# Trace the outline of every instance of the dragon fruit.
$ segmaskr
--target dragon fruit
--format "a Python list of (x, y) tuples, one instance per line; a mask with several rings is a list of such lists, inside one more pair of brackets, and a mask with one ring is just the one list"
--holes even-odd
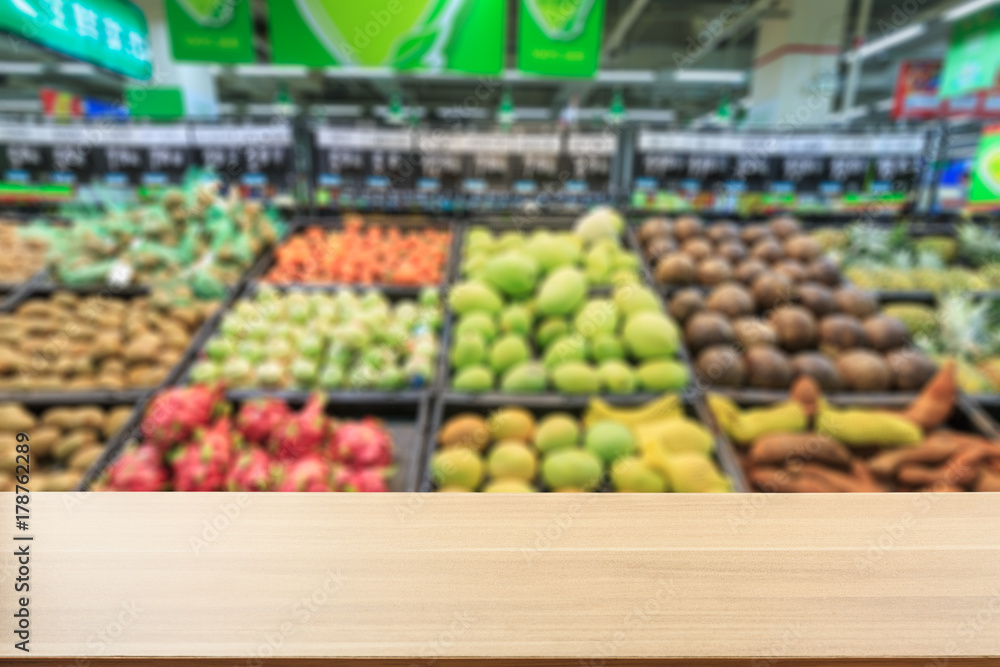
[(371, 467), (382, 467), (390, 465), (393, 459), (393, 441), (381, 423), (371, 417), (367, 417), (361, 421), (341, 424), (336, 430), (332, 440), (329, 454), (332, 459), (356, 468)]
[(221, 490), (224, 486), (229, 469), (234, 457), (234, 446), (230, 418), (224, 417), (216, 422), (208, 431), (199, 431), (195, 436), (195, 441), (181, 449), (171, 463), (174, 474), (174, 488), (178, 491), (210, 491)]
[(231, 491), (267, 491), (275, 485), (280, 471), (279, 467), (266, 452), (261, 449), (254, 447), (238, 454), (235, 461), (228, 473), (226, 487)]
[(269, 444), (271, 450), (278, 459), (285, 461), (294, 460), (312, 453), (317, 453), (327, 440), (331, 426), (329, 418), (323, 414), (325, 399), (322, 394), (314, 394), (300, 412), (290, 415), (275, 428)]
[(153, 444), (163, 452), (188, 441), (197, 429), (207, 427), (211, 422), (219, 406), (223, 404), (224, 389), (220, 384), (211, 389), (203, 385), (197, 385), (192, 387), (168, 389), (154, 398), (146, 412), (141, 427), (146, 442)]
[(263, 398), (244, 403), (236, 418), (236, 427), (239, 433), (250, 443), (266, 445), (278, 426), (292, 414), (286, 403), (276, 399)]
[(109, 469), (105, 489), (111, 491), (153, 492), (163, 490), (167, 480), (167, 474), (162, 464), (161, 455), (158, 449), (154, 445), (145, 444), (124, 453)]
[(316, 454), (311, 454), (296, 461), (286, 468), (284, 479), (275, 490), (282, 492), (317, 492), (330, 491), (331, 471), (329, 464)]
[(337, 469), (334, 480), (334, 486), (337, 491), (360, 492), (385, 492), (389, 490), (386, 481), (389, 476), (390, 470), (383, 468), (353, 468), (344, 466)]

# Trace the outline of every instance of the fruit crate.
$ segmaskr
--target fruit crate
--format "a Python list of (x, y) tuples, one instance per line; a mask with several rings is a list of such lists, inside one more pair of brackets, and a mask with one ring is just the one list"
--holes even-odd
[[(108, 403), (136, 403), (158, 388), (172, 384), (191, 357), (200, 347), (213, 328), (216, 321), (228, 302), (236, 296), (234, 290), (221, 305), (213, 310), (196, 329), (182, 352), (167, 374), (154, 385), (142, 387), (126, 387), (119, 389), (106, 389), (102, 388), (59, 390), (0, 389), (0, 401), (18, 401), (27, 397), (34, 403), (54, 405), (65, 403), (89, 402)], [(0, 313), (13, 313), (19, 307), (30, 300), (48, 300), (56, 293), (67, 293), (79, 297), (97, 296), (103, 298), (126, 301), (147, 296), (149, 289), (141, 286), (118, 289), (100, 287), (64, 288), (38, 281), (32, 281), (20, 289), (0, 309)]]
[[(437, 389), (440, 376), (438, 369), (440, 358), (433, 363), (435, 378), (421, 387), (404, 389), (400, 391), (366, 391), (343, 390), (333, 391), (320, 388), (314, 390), (254, 387), (242, 388), (230, 388), (227, 393), (235, 398), (245, 398), (265, 395), (292, 400), (304, 400), (313, 390), (329, 394), (337, 403), (350, 404), (378, 403), (387, 405), (416, 403)], [(194, 364), (205, 355), (205, 349), (210, 340), (221, 333), (220, 327), (224, 318), (240, 301), (253, 298), (262, 287), (272, 288), (283, 294), (290, 292), (334, 292), (346, 289), (362, 293), (372, 291), (383, 292), (382, 288), (371, 286), (330, 286), (303, 289), (301, 285), (265, 285), (252, 278), (239, 294), (234, 294), (215, 315), (191, 346), (191, 350), (172, 376), (170, 384), (192, 384), (191, 370)], [(450, 342), (450, 328), (446, 317), (442, 312), (441, 326), (436, 336), (439, 348), (439, 358)], [(384, 293), (390, 304), (412, 298), (411, 293)], [(440, 291), (443, 299), (444, 287)]]
[[(926, 432), (924, 437), (938, 430), (946, 430), (983, 438), (996, 442), (1000, 441), (1000, 426), (970, 398), (960, 395), (950, 415), (941, 427)], [(899, 411), (908, 400), (895, 394), (870, 395), (824, 395), (832, 406), (839, 408), (865, 408), (892, 411)], [(751, 479), (751, 468), (747, 454), (749, 447), (738, 447), (713, 418), (713, 431), (719, 439), (725, 441), (727, 448), (734, 453), (736, 463), (746, 481), (748, 490), (757, 493), (762, 492)], [(765, 408), (774, 405), (775, 401), (770, 397), (747, 395), (731, 397), (741, 409)], [(854, 458), (869, 460), (877, 454), (895, 450), (902, 452), (910, 447), (870, 447), (848, 448)], [(785, 394), (782, 399), (787, 400), (789, 395)]]
[[(446, 395), (438, 398), (433, 411), (430, 430), (426, 439), (425, 458), (422, 468), (423, 474), (420, 491), (431, 492), (437, 489), (431, 470), (431, 459), (439, 447), (438, 436), (442, 426), (448, 419), (464, 413), (476, 414), (486, 418), (500, 409), (513, 407), (527, 409), (538, 421), (551, 413), (567, 413), (580, 419), (586, 410), (586, 398), (569, 402), (556, 400), (547, 404), (535, 403), (528, 405), (517, 402), (516, 397), (506, 397), (492, 402), (483, 397), (450, 396)], [(712, 457), (718, 469), (730, 478), (734, 492), (746, 492), (749, 487), (732, 445), (726, 438), (718, 436), (719, 430), (706, 406), (702, 402), (682, 399), (685, 416), (703, 424), (714, 436), (715, 451)], [(612, 491), (606, 470), (601, 483), (595, 491), (606, 492)], [(620, 406), (631, 405), (635, 407), (636, 403), (615, 403)]]
[[(393, 468), (394, 472), (389, 481), (389, 491), (394, 492), (417, 492), (421, 476), (421, 466), (425, 456), (425, 443), (430, 410), (430, 398), (425, 396), (414, 402), (345, 402), (335, 395), (328, 394), (324, 412), (335, 419), (358, 420), (370, 416), (382, 421), (392, 437), (395, 447)], [(132, 444), (142, 439), (141, 424), (152, 397), (148, 397), (136, 406), (105, 454), (87, 473), (77, 490), (87, 491)], [(227, 392), (226, 399), (232, 406), (232, 414), (236, 413), (243, 403), (257, 397), (277, 397), (273, 394), (234, 394)], [(290, 407), (299, 411), (308, 399), (308, 395), (302, 394), (287, 397), (286, 401)]]
[(278, 288), (293, 288), (305, 290), (331, 291), (343, 288), (359, 289), (372, 288), (379, 289), (388, 296), (399, 297), (415, 297), (425, 287), (443, 287), (451, 282), (453, 274), (457, 269), (459, 245), (459, 227), (453, 222), (442, 220), (403, 220), (378, 219), (365, 215), (366, 226), (373, 226), (385, 228), (397, 228), (403, 231), (419, 231), (424, 228), (451, 232), (451, 240), (441, 283), (436, 284), (409, 286), (386, 284), (367, 285), (347, 283), (266, 283), (265, 277), (275, 264), (275, 253), (278, 248), (293, 238), (304, 234), (308, 228), (317, 227), (329, 232), (343, 230), (343, 218), (317, 218), (299, 217), (294, 220), (286, 235), (276, 246), (269, 249), (263, 258), (263, 263), (259, 270), (255, 272), (254, 281), (263, 284), (270, 284)]
[[(15, 424), (8, 415), (4, 425), (8, 432), (0, 446), (13, 446), (15, 434), (20, 430), (28, 435), (30, 475), (28, 487), (32, 491), (46, 490), (46, 478), (53, 474), (74, 473), (77, 481), (68, 480), (66, 484), (58, 484), (52, 490), (71, 491), (85, 480), (90, 470), (99, 465), (109, 454), (124, 433), (136, 404), (108, 395), (93, 395), (59, 402), (27, 396), (11, 401), (1, 401), (7, 410), (12, 404), (24, 409), (34, 420), (34, 425)], [(100, 425), (91, 419), (83, 419), (75, 426), (64, 411), (91, 408), (90, 413), (98, 411), (103, 420)], [(43, 416), (53, 410), (63, 412), (63, 418), (55, 418), (48, 424), (43, 424)], [(9, 452), (4, 452), (2, 473), (13, 474), (8, 457)], [(73, 461), (77, 454), (81, 455), (80, 461)]]

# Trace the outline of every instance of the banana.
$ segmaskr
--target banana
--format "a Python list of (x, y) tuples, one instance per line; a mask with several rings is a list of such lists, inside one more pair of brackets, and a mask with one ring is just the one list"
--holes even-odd
[(652, 421), (657, 421), (673, 417), (679, 417), (683, 415), (680, 399), (676, 394), (668, 394), (637, 408), (617, 408), (598, 398), (593, 398), (584, 417), (584, 421), (587, 426), (598, 421), (609, 420), (617, 421), (631, 427), (640, 424)]

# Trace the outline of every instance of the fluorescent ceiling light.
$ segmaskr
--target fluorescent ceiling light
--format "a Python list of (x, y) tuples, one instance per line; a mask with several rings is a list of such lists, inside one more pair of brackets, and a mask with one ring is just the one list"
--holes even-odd
[(878, 111), (888, 111), (892, 109), (894, 102), (894, 98), (886, 98), (875, 103), (874, 108)]
[(96, 69), (93, 65), (86, 63), (61, 63), (57, 65), (57, 71), (61, 74), (83, 76), (92, 75), (96, 73)]
[(237, 75), (248, 76), (252, 77), (301, 78), (307, 76), (308, 72), (308, 68), (301, 66), (252, 65), (240, 65), (235, 68)]
[(456, 105), (449, 107), (441, 107), (435, 110), (435, 114), (439, 117), (445, 119), (485, 119), (490, 118), (493, 114), (490, 109), (479, 107), (466, 108), (460, 105)]
[(943, 14), (944, 19), (949, 22), (954, 21), (978, 11), (1000, 3), (1000, 0), (972, 0), (946, 10)]
[(347, 105), (325, 104), (318, 104), (311, 107), (312, 112), (318, 115), (344, 117), (357, 117), (362, 115), (363, 110), (360, 105)]
[(631, 121), (646, 122), (672, 122), (676, 119), (676, 115), (672, 110), (664, 109), (626, 109), (626, 118)]
[(650, 70), (598, 70), (596, 79), (600, 82), (623, 83), (636, 83), (638, 84), (655, 82), (656, 76), (654, 72)]
[(852, 60), (855, 58), (864, 59), (874, 54), (888, 49), (920, 36), (926, 32), (927, 28), (925, 24), (921, 23), (898, 30), (886, 36), (864, 44), (858, 49), (849, 55), (847, 59)]
[(548, 120), (553, 116), (550, 109), (538, 107), (515, 107), (514, 112), (515, 118), (518, 120)]
[(24, 62), (0, 62), (0, 73), (5, 74), (22, 74), (26, 75), (37, 74), (41, 74), (44, 66), (40, 63)]
[(681, 69), (674, 72), (674, 80), (678, 82), (695, 83), (727, 83), (738, 84), (744, 82), (746, 78), (745, 72), (738, 70), (723, 70), (701, 69), (689, 70), (685, 69)]
[(349, 67), (332, 67), (324, 70), (325, 75), (330, 78), (361, 79), (389, 79), (394, 77), (395, 73), (391, 68), (385, 67), (375, 68), (377, 67), (368, 68), (351, 66)]

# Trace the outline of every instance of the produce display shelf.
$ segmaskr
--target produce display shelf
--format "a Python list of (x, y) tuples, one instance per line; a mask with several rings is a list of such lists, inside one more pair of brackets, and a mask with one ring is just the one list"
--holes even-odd
[[(446, 420), (459, 414), (471, 412), (478, 413), (487, 418), (492, 413), (505, 407), (517, 407), (526, 409), (539, 419), (550, 413), (566, 412), (579, 419), (585, 412), (589, 398), (556, 396), (516, 397), (511, 401), (507, 395), (474, 396), (457, 394), (445, 394), (436, 400), (431, 421), (431, 428), (426, 439), (426, 457), (423, 467), (423, 478), (419, 490), (423, 492), (431, 492), (436, 489), (430, 466), (432, 457), (437, 448), (437, 436)], [(750, 489), (731, 443), (718, 435), (719, 430), (703, 404), (683, 398), (683, 407), (686, 416), (700, 422), (715, 435), (715, 462), (731, 480), (734, 492), (744, 492)], [(658, 395), (652, 397), (644, 396), (639, 400), (635, 397), (614, 397), (611, 404), (621, 406), (637, 406), (646, 400), (662, 397)], [(608, 481), (604, 479), (597, 492), (612, 492)]]
[[(421, 465), (425, 455), (426, 434), (430, 409), (430, 401), (427, 395), (411, 396), (411, 400), (387, 401), (380, 397), (373, 397), (367, 401), (360, 395), (356, 401), (345, 401), (337, 394), (326, 394), (325, 414), (335, 418), (358, 419), (369, 416), (383, 421), (395, 444), (394, 472), (389, 481), (389, 491), (394, 492), (417, 492), (421, 473)], [(141, 426), (144, 414), (153, 397), (149, 396), (137, 405), (104, 456), (86, 474), (78, 490), (87, 490), (121, 455), (133, 440), (142, 439)], [(300, 409), (308, 399), (308, 393), (282, 395), (259, 392), (252, 395), (238, 392), (227, 392), (226, 399), (234, 405), (234, 413), (243, 402), (261, 397), (283, 398), (292, 408)]]

